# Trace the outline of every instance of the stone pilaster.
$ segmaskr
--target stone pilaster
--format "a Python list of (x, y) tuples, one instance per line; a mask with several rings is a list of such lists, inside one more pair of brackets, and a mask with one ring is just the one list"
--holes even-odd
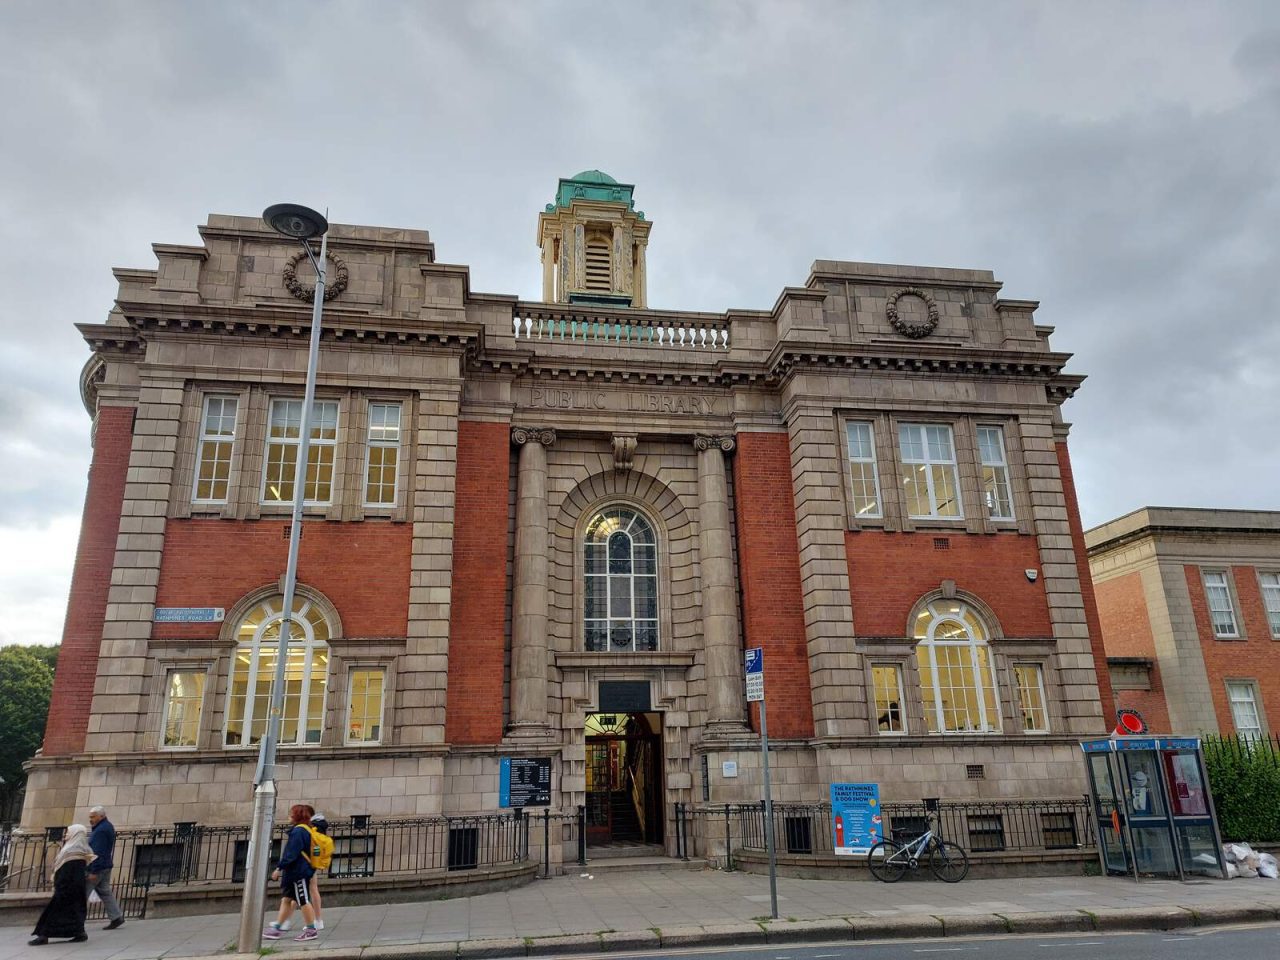
[(546, 450), (555, 440), (554, 430), (519, 427), (512, 430), (512, 442), (519, 447), (518, 461), (512, 628), (512, 654), (511, 735), (540, 737), (549, 734), (547, 691), (548, 541), (547, 468)]
[(547, 236), (543, 238), (542, 249), (542, 300), (547, 303), (554, 302), (555, 296), (555, 286), (554, 282), (555, 272), (554, 237)]
[(708, 736), (739, 734), (744, 730), (744, 703), (741, 648), (732, 548), (725, 456), (736, 445), (732, 437), (697, 436), (693, 442), (698, 454), (699, 532), (704, 644), (706, 658)]
[(644, 241), (637, 243), (635, 250), (635, 261), (633, 307), (640, 309), (647, 309), (646, 249)]

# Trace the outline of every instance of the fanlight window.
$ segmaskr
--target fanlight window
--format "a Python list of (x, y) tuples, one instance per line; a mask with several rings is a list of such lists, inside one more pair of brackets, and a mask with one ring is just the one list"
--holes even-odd
[[(224, 743), (229, 748), (255, 745), (265, 733), (283, 613), (283, 598), (277, 595), (255, 606), (239, 625), (227, 703)], [(308, 598), (295, 596), (285, 671), (284, 704), (279, 741), (281, 745), (318, 744), (322, 734), (331, 628), (322, 611)]]
[(658, 648), (657, 544), (653, 527), (640, 513), (626, 507), (612, 507), (602, 511), (589, 522), (584, 540), (584, 606), (585, 646), (588, 651), (654, 651)]
[(919, 642), (916, 647), (925, 718), (929, 731), (935, 733), (996, 732), (1001, 728), (987, 633), (983, 621), (970, 607), (960, 601), (941, 599), (928, 604), (918, 613), (914, 627), (914, 636)]

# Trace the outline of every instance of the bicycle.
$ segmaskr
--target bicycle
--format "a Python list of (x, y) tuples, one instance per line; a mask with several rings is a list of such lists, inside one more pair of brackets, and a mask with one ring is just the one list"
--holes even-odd
[(872, 875), (882, 882), (891, 883), (900, 880), (907, 870), (916, 870), (920, 861), (927, 854), (930, 869), (938, 879), (953, 884), (964, 879), (970, 869), (966, 851), (957, 844), (943, 840), (933, 831), (933, 817), (929, 816), (929, 824), (924, 833), (904, 845), (892, 839), (883, 840), (873, 845), (868, 853), (868, 866)]

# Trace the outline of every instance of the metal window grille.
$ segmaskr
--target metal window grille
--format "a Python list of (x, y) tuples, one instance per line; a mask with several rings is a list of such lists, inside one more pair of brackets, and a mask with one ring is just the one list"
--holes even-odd
[(133, 873), (134, 883), (146, 886), (177, 883), (182, 875), (182, 868), (186, 847), (182, 842), (138, 844), (135, 850)]
[(1003, 815), (994, 813), (988, 814), (970, 814), (967, 819), (967, 824), (970, 850), (976, 852), (1005, 850), (1004, 821)]
[[(233, 883), (243, 883), (246, 875), (246, 866), (249, 843), (248, 839), (235, 840), (233, 855), (232, 875), (231, 879)], [(269, 864), (274, 864), (279, 860), (282, 842), (280, 838), (274, 838), (271, 843), (268, 859)]]
[(937, 537), (933, 539), (933, 545), (935, 550), (949, 550), (951, 546), (951, 542), (949, 538), (941, 537)]
[(784, 821), (784, 827), (787, 852), (793, 854), (810, 854), (813, 850), (811, 820), (806, 816), (787, 816)]
[(966, 767), (966, 777), (970, 780), (981, 780), (985, 779), (985, 766), (982, 764), (968, 764)]
[(928, 827), (928, 820), (924, 815), (897, 815), (892, 818), (890, 827), (892, 839), (900, 843), (906, 843), (922, 835)]
[(478, 866), (479, 828), (475, 826), (451, 826), (448, 831), (448, 852), (447, 867), (449, 871), (474, 869)]
[(1040, 816), (1044, 849), (1074, 849), (1079, 845), (1074, 815), (1069, 812), (1042, 812)]
[(333, 877), (365, 877), (374, 875), (377, 846), (377, 837), (372, 834), (356, 834), (348, 836), (334, 836), (334, 850), (328, 874)]

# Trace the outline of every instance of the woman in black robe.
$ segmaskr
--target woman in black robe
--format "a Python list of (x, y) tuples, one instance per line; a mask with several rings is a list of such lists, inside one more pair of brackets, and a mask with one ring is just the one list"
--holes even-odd
[(87, 908), (87, 866), (96, 856), (89, 845), (87, 826), (73, 823), (66, 831), (64, 843), (54, 862), (53, 895), (37, 922), (29, 944), (34, 946), (48, 943), (49, 938), (68, 938), (73, 942), (86, 942), (85, 924)]

